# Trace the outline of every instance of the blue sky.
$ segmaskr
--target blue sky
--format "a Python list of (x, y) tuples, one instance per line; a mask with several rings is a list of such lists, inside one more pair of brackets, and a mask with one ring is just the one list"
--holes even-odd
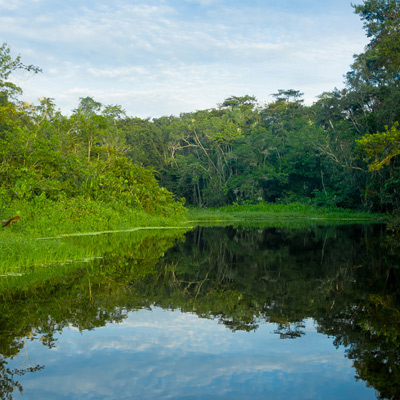
[(20, 54), (25, 63), (41, 66), (43, 74), (33, 76), (25, 72), (17, 72), (12, 79), (24, 89), (23, 100), (36, 103), (38, 98), (51, 97), (65, 114), (77, 107), (80, 97), (90, 96), (106, 105), (119, 104), (130, 116), (157, 117), (215, 107), (229, 96), (254, 95), (261, 103), (272, 101), (270, 95), (281, 89), (294, 89), (302, 91), (307, 104), (311, 104), (320, 93), (343, 87), (343, 75), (349, 70), (353, 54), (362, 52), (368, 41), (362, 28), (362, 23), (347, 0), (114, 0), (66, 0), (0, 0), (0, 42), (7, 42), (15, 55)]

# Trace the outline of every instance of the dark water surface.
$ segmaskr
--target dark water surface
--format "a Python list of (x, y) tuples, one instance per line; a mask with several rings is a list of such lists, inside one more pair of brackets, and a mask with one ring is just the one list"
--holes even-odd
[(379, 224), (298, 228), (232, 228), (197, 228), (186, 233), (141, 235), (108, 235), (100, 239), (76, 238), (63, 240), (93, 240), (93, 246), (104, 248), (103, 258), (87, 263), (62, 276), (23, 285), (14, 280), (0, 292), (0, 398), (5, 399), (346, 399), (400, 398), (400, 279), (399, 259), (387, 240), (384, 227)]

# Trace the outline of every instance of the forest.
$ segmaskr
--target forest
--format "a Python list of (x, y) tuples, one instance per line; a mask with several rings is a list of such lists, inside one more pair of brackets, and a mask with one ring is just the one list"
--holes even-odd
[(53, 98), (41, 98), (36, 106), (19, 100), (21, 89), (12, 82), (12, 73), (18, 69), (40, 74), (40, 67), (23, 64), (21, 56), (13, 57), (9, 44), (3, 43), (0, 47), (0, 215), (3, 220), (24, 203), (40, 209), (49, 204), (63, 204), (75, 213), (91, 213), (98, 204), (116, 211), (132, 209), (151, 215), (170, 216), (182, 214), (185, 204), (200, 207), (216, 207), (230, 204), (277, 203), (303, 202), (316, 206), (337, 207), (399, 214), (400, 200), (398, 193), (400, 186), (400, 4), (398, 0), (366, 0), (360, 5), (352, 5), (361, 19), (370, 41), (363, 53), (355, 55), (351, 70), (344, 75), (344, 87), (320, 94), (317, 101), (309, 106), (304, 104), (301, 92), (295, 89), (282, 89), (273, 94), (274, 101), (265, 105), (252, 95), (228, 97), (214, 108), (158, 118), (144, 119), (127, 115), (122, 106), (102, 104), (91, 97), (80, 98), (76, 108), (68, 115), (62, 115)]

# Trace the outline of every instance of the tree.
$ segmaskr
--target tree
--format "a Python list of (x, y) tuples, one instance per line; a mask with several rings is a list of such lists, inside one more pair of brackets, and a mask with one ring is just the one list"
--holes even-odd
[(254, 110), (257, 105), (257, 100), (254, 96), (246, 95), (244, 96), (232, 96), (224, 100), (222, 104), (218, 105), (220, 109), (228, 109), (232, 110), (234, 109), (238, 109), (242, 111), (254, 111)]
[(305, 94), (297, 90), (291, 89), (283, 90), (285, 89), (279, 89), (277, 93), (272, 94), (273, 98), (274, 96), (277, 101), (282, 101), (294, 103), (304, 103), (302, 102), (305, 101), (300, 98)]
[(79, 98), (80, 102), (78, 106), (78, 108), (73, 110), (74, 113), (80, 113), (88, 117), (95, 115), (97, 115), (103, 106), (102, 103), (95, 101), (92, 97), (88, 96), (83, 98), (81, 97)]
[(359, 14), (364, 23), (364, 28), (371, 40), (367, 47), (368, 50), (372, 51), (375, 56), (376, 66), (387, 70), (387, 71), (398, 75), (400, 67), (400, 0), (365, 0), (363, 4), (357, 5), (353, 5), (355, 13)]
[(398, 207), (397, 194), (399, 186), (399, 176), (396, 168), (398, 151), (396, 140), (400, 118), (400, 2), (396, 0), (365, 0), (361, 5), (352, 5), (363, 21), (367, 36), (371, 39), (364, 52), (355, 56), (355, 61), (352, 66), (352, 70), (346, 75), (346, 92), (343, 99), (347, 104), (343, 109), (345, 118), (349, 119), (355, 129), (354, 144), (358, 143), (352, 153), (356, 155), (355, 151), (362, 151), (364, 160), (369, 164), (369, 173), (366, 177), (365, 200), (371, 209), (392, 210)]
[(366, 0), (360, 5), (353, 5), (355, 11), (363, 19), (367, 35), (371, 39), (364, 52), (355, 56), (355, 61), (352, 66), (352, 70), (347, 75), (346, 83), (352, 97), (357, 100), (359, 117), (355, 116), (358, 121), (364, 120), (362, 134), (373, 133), (383, 129), (386, 125), (390, 126), (400, 119), (400, 0)]
[(78, 108), (74, 110), (74, 114), (72, 115), (71, 120), (73, 123), (75, 133), (78, 141), (83, 142), (86, 148), (87, 159), (90, 163), (92, 155), (92, 150), (95, 143), (100, 142), (101, 131), (105, 129), (106, 125), (105, 117), (99, 114), (100, 111), (103, 106), (100, 102), (95, 101), (93, 98), (88, 96), (84, 98), (80, 98), (80, 102)]
[(22, 89), (13, 83), (8, 80), (13, 71), (18, 70), (24, 70), (36, 73), (43, 71), (40, 68), (33, 65), (27, 65), (22, 63), (20, 55), (15, 58), (11, 57), (11, 50), (9, 46), (4, 42), (0, 47), (0, 101), (4, 102), (3, 101), (22, 93)]

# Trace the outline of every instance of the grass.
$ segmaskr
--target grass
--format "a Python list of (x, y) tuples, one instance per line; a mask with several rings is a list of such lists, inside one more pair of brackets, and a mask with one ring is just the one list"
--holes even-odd
[(0, 231), (18, 233), (30, 237), (44, 237), (83, 232), (122, 230), (140, 226), (172, 226), (182, 219), (182, 214), (169, 216), (157, 215), (151, 215), (118, 202), (108, 203), (86, 199), (81, 197), (61, 200), (57, 202), (39, 198), (35, 201), (16, 201), (1, 210), (0, 219), (8, 219), (16, 215), (20, 216), (20, 220), (13, 222), (9, 228), (5, 228)]
[(216, 208), (201, 209), (197, 208), (190, 208), (188, 215), (188, 220), (192, 223), (202, 224), (207, 223), (225, 223), (230, 222), (247, 221), (245, 223), (267, 221), (274, 222), (286, 220), (289, 222), (304, 220), (307, 224), (311, 221), (317, 221), (320, 223), (333, 223), (337, 221), (341, 223), (350, 222), (385, 222), (387, 216), (383, 214), (376, 214), (342, 209), (318, 208), (302, 203), (282, 204), (261, 203), (252, 205), (233, 205)]
[[(8, 219), (16, 215), (20, 216), (20, 220), (13, 222), (10, 227), (0, 228), (0, 275), (19, 274), (21, 268), (48, 265), (96, 257), (101, 253), (102, 245), (89, 245), (82, 238), (75, 243), (65, 238), (72, 236), (92, 236), (114, 232), (128, 232), (135, 229), (155, 227), (164, 228), (176, 226), (184, 226), (187, 230), (187, 225), (181, 224), (184, 219), (183, 214), (173, 215), (169, 217), (160, 215), (153, 216), (141, 211), (133, 209), (116, 202), (112, 204), (108, 203), (97, 202), (82, 198), (67, 199), (57, 202), (52, 202), (42, 198), (35, 201), (16, 201), (1, 209), (0, 219)], [(50, 240), (39, 240), (47, 237)]]
[[(117, 237), (122, 235), (128, 237), (134, 233), (145, 231), (146, 232), (153, 232), (153, 236), (163, 230), (165, 235), (168, 235), (167, 231), (177, 232), (178, 231), (184, 232), (191, 227), (144, 227), (123, 231), (93, 232), (81, 234), (73, 234), (48, 238), (44, 240), (40, 238), (32, 238), (17, 234), (5, 235), (1, 231), (0, 240), (0, 252), (2, 256), (0, 259), (0, 276), (13, 274), (26, 273), (30, 267), (42, 267), (55, 266), (62, 263), (69, 263), (75, 261), (83, 261), (103, 256), (105, 251), (110, 251), (111, 248), (115, 248), (122, 252), (123, 250)], [(109, 237), (112, 233), (113, 237)]]

